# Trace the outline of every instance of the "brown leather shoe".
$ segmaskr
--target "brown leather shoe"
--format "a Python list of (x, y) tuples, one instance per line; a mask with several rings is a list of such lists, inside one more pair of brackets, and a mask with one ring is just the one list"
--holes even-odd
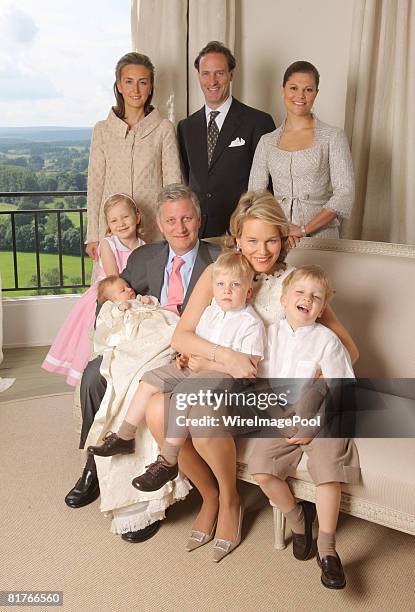
[(112, 432), (108, 432), (103, 439), (104, 441), (102, 445), (93, 446), (89, 446), (87, 450), (90, 454), (107, 457), (108, 456), (112, 456), (118, 454), (130, 454), (135, 452), (135, 439), (129, 440), (125, 440), (121, 438), (116, 434)]
[(178, 464), (172, 465), (168, 464), (162, 455), (158, 455), (156, 461), (148, 466), (145, 472), (132, 480), (132, 485), (139, 490), (146, 492), (155, 491), (161, 488), (163, 485), (177, 477), (178, 473)]
[(305, 560), (309, 559), (312, 553), (313, 538), (312, 537), (312, 527), (316, 514), (316, 508), (314, 503), (306, 501), (299, 502), (303, 509), (305, 524), (305, 534), (297, 534), (292, 531), (293, 553), (296, 559), (301, 560)]
[(321, 582), (326, 588), (335, 589), (343, 589), (346, 585), (346, 580), (341, 561), (337, 553), (336, 556), (329, 555), (325, 556), (321, 559), (317, 552), (317, 562), (321, 570)]

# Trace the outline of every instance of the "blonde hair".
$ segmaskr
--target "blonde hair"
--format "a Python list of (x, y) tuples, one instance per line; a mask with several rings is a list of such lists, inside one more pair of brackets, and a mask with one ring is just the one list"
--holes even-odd
[(107, 292), (109, 288), (113, 286), (116, 281), (120, 278), (118, 275), (111, 275), (98, 282), (97, 290), (97, 300), (98, 304), (103, 304), (108, 299)]
[(323, 287), (325, 294), (324, 302), (327, 303), (332, 299), (334, 292), (329, 279), (325, 271), (320, 266), (311, 264), (309, 265), (305, 265), (297, 268), (285, 277), (282, 283), (282, 294), (285, 294), (292, 283), (301, 278), (309, 278), (319, 283)]
[(140, 235), (141, 214), (135, 202), (131, 197), (126, 194), (122, 193), (117, 193), (110, 196), (105, 200), (103, 209), (106, 221), (107, 222), (106, 235), (109, 235), (111, 232), (108, 226), (108, 221), (107, 219), (109, 211), (115, 206), (121, 203), (125, 203), (129, 208), (131, 212), (135, 215), (138, 213), (140, 216), (140, 222), (137, 223), (136, 232), (137, 237)]
[(281, 250), (277, 262), (279, 263), (284, 262), (288, 251), (288, 245), (289, 225), (279, 203), (269, 191), (259, 191), (255, 192), (251, 191), (242, 195), (230, 219), (230, 235), (226, 236), (224, 244), (225, 249), (236, 249), (237, 239), (241, 237), (244, 223), (246, 219), (257, 219), (262, 221), (267, 224), (277, 227), (281, 240)]
[(213, 265), (213, 278), (221, 272), (228, 272), (236, 276), (251, 285), (255, 274), (255, 272), (246, 258), (239, 251), (227, 251), (229, 252), (222, 253), (216, 260)]

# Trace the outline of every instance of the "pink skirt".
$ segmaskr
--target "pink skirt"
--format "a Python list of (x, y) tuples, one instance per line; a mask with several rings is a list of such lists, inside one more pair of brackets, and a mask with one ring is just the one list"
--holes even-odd
[(67, 384), (75, 387), (80, 381), (84, 370), (90, 358), (92, 351), (92, 342), (91, 338), (95, 320), (97, 293), (97, 284), (94, 284), (81, 296), (61, 327), (42, 365), (46, 371), (65, 375)]

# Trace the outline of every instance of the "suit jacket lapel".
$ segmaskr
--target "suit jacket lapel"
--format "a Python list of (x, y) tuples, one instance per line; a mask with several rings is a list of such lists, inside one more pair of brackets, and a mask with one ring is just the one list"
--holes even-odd
[(164, 274), (167, 263), (167, 261), (169, 250), (169, 246), (167, 242), (157, 255), (152, 257), (146, 264), (149, 293), (160, 299), (164, 280)]
[(200, 240), (198, 251), (185, 297), (183, 305), (183, 309), (185, 307), (194, 287), (202, 273), (209, 264), (212, 263), (208, 250), (205, 244)]
[(207, 127), (206, 122), (205, 107), (202, 107), (194, 116), (192, 120), (191, 131), (192, 145), (192, 152), (194, 168), (193, 173), (199, 177), (207, 177), (208, 166), (207, 149)]
[(228, 112), (219, 134), (218, 139), (214, 150), (209, 170), (213, 166), (224, 150), (231, 142), (236, 130), (241, 123), (242, 119), (239, 107), (239, 103), (234, 99)]

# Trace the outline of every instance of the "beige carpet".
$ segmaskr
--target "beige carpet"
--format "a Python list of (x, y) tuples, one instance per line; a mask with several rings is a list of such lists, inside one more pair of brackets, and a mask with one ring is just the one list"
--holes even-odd
[(212, 563), (210, 544), (190, 554), (182, 550), (198, 504), (197, 495), (192, 493), (187, 500), (173, 507), (166, 522), (152, 540), (141, 544), (129, 544), (109, 532), (109, 521), (98, 511), (98, 502), (81, 509), (73, 510), (66, 507), (62, 499), (79, 475), (81, 460), (72, 423), (71, 395), (58, 395), (0, 404), (1, 446), (0, 452), (1, 500), (0, 520), (1, 532), (0, 589), (64, 590), (64, 611), (77, 612), (128, 612), (133, 610), (169, 612), (204, 611), (332, 611), (355, 610), (372, 612), (383, 611), (407, 611), (415, 609), (413, 569), (415, 548), (415, 538), (359, 519), (342, 516), (338, 536), (338, 547), (346, 568), (348, 584), (344, 591), (329, 591), (321, 586), (315, 559), (301, 563), (294, 559), (290, 548), (280, 552), (273, 549), (271, 511), (254, 485), (241, 487), (249, 509), (245, 523), (245, 539), (239, 548), (220, 564)]

